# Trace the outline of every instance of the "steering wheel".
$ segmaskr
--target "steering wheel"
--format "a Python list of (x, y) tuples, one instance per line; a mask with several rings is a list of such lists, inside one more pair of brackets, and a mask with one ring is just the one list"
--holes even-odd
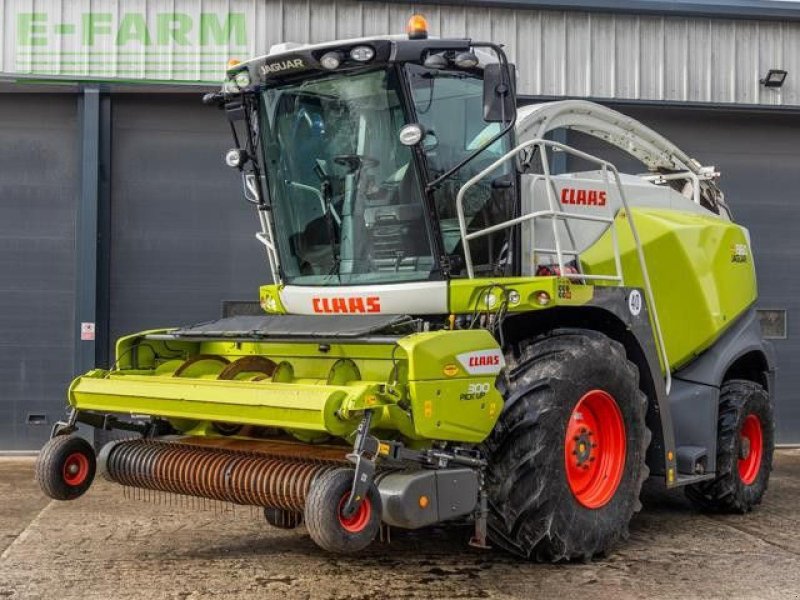
[(333, 162), (336, 164), (347, 168), (348, 173), (355, 173), (364, 167), (371, 168), (380, 164), (379, 160), (365, 155), (353, 154), (341, 154), (332, 157)]

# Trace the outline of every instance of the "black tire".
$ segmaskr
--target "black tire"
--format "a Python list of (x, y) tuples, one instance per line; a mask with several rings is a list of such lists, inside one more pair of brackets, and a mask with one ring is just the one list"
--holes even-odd
[[(487, 483), (490, 504), (489, 537), (494, 544), (520, 556), (539, 561), (584, 560), (608, 552), (620, 541), (627, 538), (629, 520), (641, 508), (639, 493), (649, 471), (644, 461), (651, 434), (645, 423), (647, 399), (639, 388), (639, 370), (627, 359), (623, 346), (600, 333), (587, 330), (555, 330), (527, 346), (518, 358), (510, 358), (507, 380), (498, 384), (507, 401), (496, 426), (485, 445), (489, 460)], [(618, 406), (623, 428), (618, 440), (625, 450), (624, 461), (616, 460), (619, 482), (616, 487), (610, 486), (606, 502), (594, 508), (585, 507), (570, 489), (566, 463), (567, 427), (578, 402), (594, 390), (606, 391)]]
[(72, 500), (84, 494), (90, 486), (96, 473), (96, 463), (95, 454), (91, 444), (81, 437), (68, 435), (62, 435), (51, 439), (41, 450), (35, 466), (35, 478), (45, 495), (56, 500)]
[[(768, 485), (774, 450), (774, 411), (767, 391), (759, 384), (744, 380), (731, 380), (724, 383), (720, 392), (716, 476), (714, 480), (688, 486), (685, 491), (689, 500), (702, 510), (731, 513), (746, 513), (761, 502)], [(740, 458), (744, 458), (743, 449), (742, 431), (745, 420), (749, 415), (754, 415), (761, 425), (762, 439), (761, 458), (756, 477), (749, 485), (743, 481), (738, 467)]]
[(360, 519), (359, 527), (348, 530), (342, 521), (340, 510), (343, 501), (348, 497), (352, 487), (354, 473), (352, 469), (343, 468), (326, 472), (316, 477), (312, 483), (306, 502), (304, 517), (309, 534), (317, 545), (330, 552), (342, 554), (351, 554), (364, 549), (375, 539), (380, 527), (382, 506), (380, 496), (375, 485), (371, 485), (366, 497), (362, 502), (359, 509), (367, 511), (366, 518)]
[(243, 429), (243, 425), (234, 423), (220, 422), (212, 422), (211, 424), (213, 429), (218, 433), (223, 436), (232, 436), (237, 434)]
[(282, 529), (296, 529), (303, 521), (303, 517), (301, 513), (286, 510), (278, 508), (264, 507), (264, 517), (268, 524), (274, 527)]

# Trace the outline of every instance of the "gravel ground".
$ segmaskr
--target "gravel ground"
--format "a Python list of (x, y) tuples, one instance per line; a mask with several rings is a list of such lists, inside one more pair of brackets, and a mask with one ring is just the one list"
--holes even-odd
[(470, 531), (463, 527), (436, 528), (413, 533), (393, 531), (391, 543), (376, 543), (359, 558), (331, 557), (316, 548), (302, 529), (288, 532), (267, 527), (258, 514), (246, 508), (232, 513), (155, 498), (146, 503), (124, 495), (120, 487), (99, 481), (84, 497), (72, 502), (47, 502), (32, 480), (33, 459), (0, 459), (0, 599), (143, 599), (258, 598), (359, 599), (396, 598), (552, 598), (589, 597), (595, 600), (702, 598), (800, 598), (800, 450), (780, 451), (765, 504), (747, 516), (706, 516), (693, 511), (680, 493), (646, 492), (645, 510), (634, 519), (630, 541), (609, 558), (585, 564), (545, 565), (525, 563), (498, 552), (472, 550), (465, 543)]

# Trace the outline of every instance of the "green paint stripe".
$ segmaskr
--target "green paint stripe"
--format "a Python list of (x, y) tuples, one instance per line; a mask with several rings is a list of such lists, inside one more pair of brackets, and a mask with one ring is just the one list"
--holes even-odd
[[(27, 73), (17, 73), (20, 75), (34, 75), (41, 76), (50, 75), (54, 76), (69, 75), (76, 75), (88, 77), (100, 77), (104, 76), (111, 77), (115, 77), (115, 75), (127, 75), (132, 76), (137, 74), (140, 71), (136, 69), (119, 69), (116, 73), (98, 72), (88, 72), (84, 70), (63, 69), (58, 72), (51, 72), (35, 69)], [(173, 71), (168, 74), (173, 78), (180, 75), (196, 75), (197, 71)], [(202, 80), (211, 85), (220, 86), (220, 80), (210, 80)], [(163, 83), (171, 82), (169, 78), (154, 80)], [(212, 73), (208, 71), (202, 70), (198, 72), (205, 76)]]
[(167, 80), (163, 79), (120, 77), (115, 77), (112, 79), (107, 79), (86, 75), (82, 73), (70, 80), (56, 79), (52, 79), (52, 74), (42, 73), (36, 73), (34, 74), (23, 74), (27, 75), (41, 76), (41, 79), (20, 78), (15, 80), (16, 83), (27, 85), (73, 85), (78, 81), (97, 83), (144, 85), (167, 85), (179, 87), (202, 86), (215, 87), (219, 87), (219, 82), (203, 79)]
[(78, 61), (17, 61), (17, 64), (36, 65), (34, 66), (69, 65), (112, 67), (115, 65), (130, 65), (153, 66), (190, 66), (194, 65), (212, 68), (217, 67), (223, 75), (225, 71), (225, 65), (221, 65), (217, 63), (204, 61), (199, 62), (183, 61), (163, 62), (143, 61), (117, 61), (111, 64), (107, 63)]
[[(155, 50), (133, 51), (96, 51), (92, 50), (72, 51), (42, 51), (32, 48), (27, 50), (18, 50), (18, 52), (33, 55), (49, 56), (70, 55), (161, 55), (165, 54), (190, 56), (201, 55), (219, 56), (229, 53), (233, 49), (223, 48), (218, 50), (202, 51), (176, 51), (166, 48), (162, 51)], [(247, 53), (247, 49), (240, 49)]]

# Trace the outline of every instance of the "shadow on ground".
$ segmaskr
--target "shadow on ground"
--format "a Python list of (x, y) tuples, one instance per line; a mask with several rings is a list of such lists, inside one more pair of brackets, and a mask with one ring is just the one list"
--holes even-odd
[(391, 543), (377, 543), (358, 557), (336, 558), (317, 549), (303, 530), (287, 531), (269, 528), (255, 509), (226, 510), (150, 495), (148, 503), (125, 496), (118, 487), (99, 481), (85, 497), (71, 503), (46, 502), (32, 480), (32, 460), (0, 460), (0, 492), (5, 500), (0, 507), (0, 598), (118, 599), (289, 598), (368, 600), (382, 598), (555, 598), (579, 595), (596, 600), (634, 598), (800, 598), (800, 461), (800, 451), (782, 451), (777, 457), (771, 487), (764, 505), (750, 515), (704, 515), (693, 510), (680, 492), (664, 492), (651, 485), (643, 494), (644, 510), (633, 519), (630, 541), (608, 558), (587, 563), (560, 565), (529, 564), (499, 552), (474, 550), (466, 545), (471, 529), (463, 526), (438, 527), (416, 532), (393, 531)]

